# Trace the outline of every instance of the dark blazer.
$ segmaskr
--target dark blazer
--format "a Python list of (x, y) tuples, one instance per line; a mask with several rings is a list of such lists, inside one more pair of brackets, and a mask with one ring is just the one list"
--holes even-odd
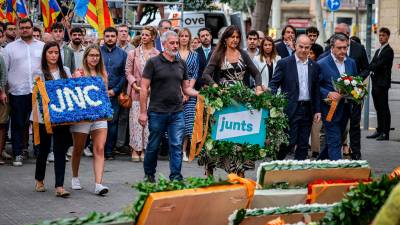
[[(333, 80), (337, 80), (340, 76), (339, 72), (335, 63), (331, 55), (329, 55), (322, 59), (317, 62), (319, 66), (320, 70), (319, 76), (320, 80), (320, 84), (321, 110), (322, 118), (326, 118), (329, 111), (330, 107), (325, 101), (329, 93), (335, 91), (333, 84)], [(351, 57), (347, 57), (344, 63), (345, 65), (345, 70), (346, 74), (353, 76), (357, 74), (357, 69), (355, 61)], [(344, 100), (342, 99), (337, 106), (337, 108), (332, 120), (332, 122), (338, 122), (342, 119)]]
[(74, 73), (76, 68), (74, 54), (73, 50), (67, 45), (65, 43), (62, 48), (63, 48), (64, 58), (63, 62), (63, 66), (65, 66), (69, 68), (70, 69), (71, 73)]
[[(353, 75), (355, 75), (363, 77), (364, 79), (369, 75), (368, 64), (369, 66), (368, 59), (365, 48), (360, 44), (352, 40), (350, 42), (350, 50), (349, 57), (356, 61), (355, 62), (357, 67), (357, 73)], [(327, 56), (331, 53), (330, 49), (321, 54), (318, 60), (320, 60)]]
[[(295, 113), (296, 109), (298, 105), (299, 91), (299, 85), (298, 74), (295, 56), (293, 55), (278, 61), (272, 80), (268, 83), (272, 93), (276, 94), (279, 87), (281, 88), (281, 92), (286, 94), (288, 101), (288, 105), (284, 112), (289, 116), (289, 121)], [(320, 103), (319, 80), (318, 76), (319, 72), (319, 66), (315, 63), (310, 60), (308, 62), (308, 84), (309, 92), (312, 103), (312, 111), (314, 114), (320, 112)]]
[(162, 52), (163, 48), (162, 50), (162, 45), (161, 41), (160, 36), (157, 36), (156, 40), (155, 38), (155, 48), (160, 52)]
[(391, 84), (391, 72), (393, 63), (394, 55), (394, 54), (393, 50), (389, 44), (382, 49), (380, 55), (379, 53), (379, 49), (376, 51), (374, 56), (369, 66), (369, 70), (374, 73), (371, 75), (372, 85), (376, 87), (389, 88), (390, 88)]
[(214, 50), (214, 48), (215, 47), (211, 46), (211, 50), (208, 55), (207, 60), (205, 54), (202, 47), (200, 47), (195, 50), (198, 54), (199, 58), (199, 71), (198, 69), (199, 74), (198, 74), (196, 82), (194, 88), (197, 90), (201, 90), (199, 89), (203, 86), (202, 77), (201, 79), (204, 70), (208, 63)]
[(275, 43), (276, 50), (279, 56), (281, 56), (282, 59), (286, 57), (290, 56), (290, 55), (284, 42), (282, 41)]

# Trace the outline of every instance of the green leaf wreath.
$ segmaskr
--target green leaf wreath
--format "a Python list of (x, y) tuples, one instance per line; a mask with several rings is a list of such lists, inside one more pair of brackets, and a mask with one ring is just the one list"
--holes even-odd
[[(232, 85), (216, 87), (212, 87), (210, 86), (201, 90), (199, 93), (205, 97), (205, 107), (211, 107), (211, 114), (233, 104), (242, 103), (246, 108), (256, 110), (265, 109), (269, 109), (269, 118), (265, 121), (267, 126), (267, 143), (265, 147), (262, 147), (258, 145), (244, 144), (240, 144), (224, 141), (216, 141), (211, 138), (211, 130), (209, 130), (205, 143), (204, 148), (208, 156), (215, 157), (230, 157), (244, 161), (248, 160), (253, 161), (264, 159), (267, 157), (275, 158), (280, 145), (284, 143), (288, 143), (288, 137), (284, 130), (288, 128), (288, 119), (284, 111), (287, 104), (287, 100), (283, 94), (272, 95), (269, 91), (257, 96), (254, 91), (248, 88), (242, 82), (238, 82)], [(210, 120), (211, 126), (216, 122), (214, 117), (211, 115)]]

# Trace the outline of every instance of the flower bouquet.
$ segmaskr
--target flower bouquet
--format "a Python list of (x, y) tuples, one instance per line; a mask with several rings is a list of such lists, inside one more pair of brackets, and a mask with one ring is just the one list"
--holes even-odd
[[(367, 86), (364, 82), (363, 84), (363, 78), (358, 76), (351, 76), (346, 74), (342, 74), (336, 81), (332, 80), (333, 85), (336, 91), (340, 93), (344, 99), (348, 99), (352, 100), (358, 104), (361, 104), (364, 98), (368, 93)], [(331, 121), (335, 112), (338, 102), (339, 101), (328, 98), (325, 100), (331, 105), (327, 116), (326, 119), (329, 123)]]
[(358, 76), (351, 76), (346, 74), (343, 74), (334, 82), (334, 86), (337, 91), (345, 98), (354, 100), (356, 103), (361, 104), (364, 98), (368, 93), (367, 86), (364, 82), (363, 84), (363, 78)]

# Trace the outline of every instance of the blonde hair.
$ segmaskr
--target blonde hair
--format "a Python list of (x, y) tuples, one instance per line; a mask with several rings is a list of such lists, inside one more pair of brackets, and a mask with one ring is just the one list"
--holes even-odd
[[(191, 48), (190, 47), (192, 39), (192, 35), (189, 29), (185, 27), (184, 27), (180, 29), (178, 33), (178, 37), (179, 39), (181, 35), (185, 32), (187, 32), (189, 36), (189, 39), (187, 49), (188, 50), (190, 51)], [(180, 42), (179, 40), (179, 44), (180, 46)]]
[(83, 69), (86, 71), (84, 72), (89, 72), (90, 70), (89, 66), (87, 62), (87, 58), (89, 54), (90, 51), (94, 49), (98, 51), (100, 56), (99, 58), (99, 62), (96, 66), (95, 69), (97, 74), (99, 74), (102, 78), (107, 88), (107, 81), (108, 83), (106, 70), (105, 68), (102, 57), (101, 50), (99, 46), (95, 44), (92, 44), (85, 49), (83, 56), (83, 63), (82, 61)]

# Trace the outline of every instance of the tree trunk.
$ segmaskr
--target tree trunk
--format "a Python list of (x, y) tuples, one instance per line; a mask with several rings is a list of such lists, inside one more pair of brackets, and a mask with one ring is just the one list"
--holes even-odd
[(254, 30), (258, 30), (268, 33), (268, 23), (270, 15), (272, 3), (272, 0), (257, 0), (256, 3), (255, 11), (254, 15), (254, 19), (252, 22), (252, 27)]
[(321, 1), (319, 0), (313, 0), (312, 4), (313, 3), (315, 7), (315, 16), (317, 27), (320, 32), (319, 38), (317, 41), (323, 46), (325, 45), (323, 44), (326, 39), (326, 35), (325, 30), (323, 26), (323, 19)]

